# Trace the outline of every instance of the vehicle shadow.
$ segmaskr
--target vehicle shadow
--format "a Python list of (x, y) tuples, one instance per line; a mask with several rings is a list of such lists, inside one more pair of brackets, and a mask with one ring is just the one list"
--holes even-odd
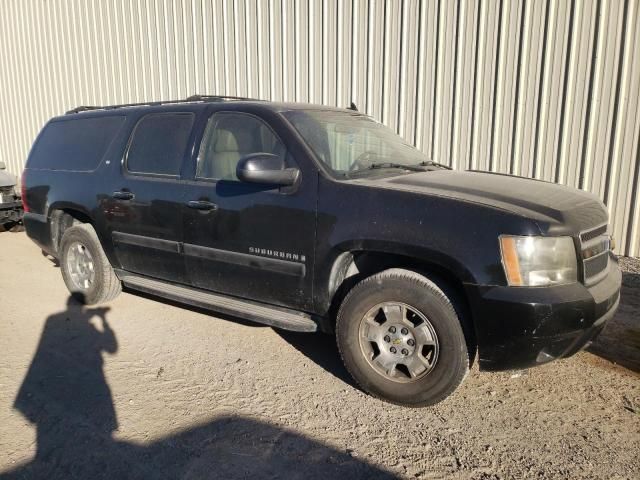
[(178, 308), (187, 310), (209, 316), (213, 318), (236, 323), (246, 326), (256, 328), (271, 328), (267, 325), (255, 322), (237, 316), (226, 314), (176, 301), (175, 301), (149, 293), (124, 287), (124, 291), (129, 294), (148, 299)]
[(56, 258), (49, 254), (43, 250), (42, 249), (41, 253), (44, 257), (52, 263), (54, 267), (60, 267), (60, 264), (59, 259)]
[(318, 333), (310, 334), (274, 329), (275, 332), (284, 340), (309, 359), (340, 380), (355, 388), (361, 389), (354, 381), (344, 366), (333, 335)]
[(319, 478), (396, 478), (393, 474), (367, 462), (308, 438), (296, 432), (253, 419), (234, 416), (224, 416), (144, 445), (113, 439), (113, 433), (119, 426), (110, 388), (103, 372), (103, 354), (115, 355), (119, 349), (117, 339), (107, 320), (109, 308), (87, 308), (69, 298), (66, 309), (47, 317), (36, 353), (15, 399), (14, 406), (37, 430), (36, 455), (32, 460), (0, 473), (1, 479), (83, 479), (278, 478), (308, 479)]
[(617, 313), (608, 323), (603, 331), (589, 347), (587, 351), (607, 360), (640, 374), (640, 274), (623, 272), (623, 276), (620, 303)]
[[(348, 373), (341, 360), (334, 336), (320, 333), (304, 333), (289, 331), (272, 328), (281, 338), (292, 346), (299, 352), (337, 378), (355, 388), (359, 388)], [(224, 320), (255, 328), (271, 328), (267, 325), (250, 321), (238, 316), (225, 314), (170, 300), (140, 291), (126, 289), (127, 293), (146, 298), (179, 308)]]

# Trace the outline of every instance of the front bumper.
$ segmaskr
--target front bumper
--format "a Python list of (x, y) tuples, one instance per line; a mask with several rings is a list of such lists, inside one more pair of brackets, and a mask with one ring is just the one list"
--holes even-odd
[(22, 219), (23, 215), (23, 210), (22, 205), (20, 201), (0, 203), (0, 224), (12, 222), (18, 222)]
[(484, 370), (502, 370), (526, 368), (573, 355), (584, 347), (600, 333), (609, 319), (613, 317), (619, 303), (621, 272), (612, 254), (609, 259), (609, 268), (607, 276), (596, 284), (587, 288), (580, 283), (553, 287), (515, 287), (485, 286), (469, 284), (465, 285), (476, 327), (480, 368)]

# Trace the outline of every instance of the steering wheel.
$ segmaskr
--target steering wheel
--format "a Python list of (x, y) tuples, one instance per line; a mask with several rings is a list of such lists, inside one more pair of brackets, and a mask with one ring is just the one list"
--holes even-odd
[(373, 151), (365, 151), (356, 158), (349, 168), (350, 172), (363, 169), (367, 167), (367, 163), (371, 163), (370, 161), (371, 157), (377, 156), (377, 153)]

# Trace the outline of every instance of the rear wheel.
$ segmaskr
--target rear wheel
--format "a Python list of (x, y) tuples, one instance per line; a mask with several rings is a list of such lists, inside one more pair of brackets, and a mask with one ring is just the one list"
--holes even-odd
[(469, 368), (469, 354), (460, 318), (452, 302), (438, 285), (426, 277), (411, 271), (399, 269), (390, 269), (363, 280), (350, 291), (339, 310), (336, 329), (338, 346), (347, 369), (362, 388), (374, 396), (394, 403), (416, 407), (435, 404), (450, 395), (463, 380)]
[(68, 289), (77, 300), (89, 305), (106, 302), (116, 297), (121, 292), (121, 284), (114, 272), (102, 248), (96, 233), (91, 224), (81, 224), (69, 228), (65, 231), (60, 244), (60, 264), (64, 281)]

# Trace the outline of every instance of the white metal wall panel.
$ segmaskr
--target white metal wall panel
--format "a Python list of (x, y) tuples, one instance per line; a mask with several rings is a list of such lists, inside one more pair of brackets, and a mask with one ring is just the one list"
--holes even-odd
[(75, 106), (183, 98), (194, 93), (212, 93), (343, 106), (355, 101), (358, 108), (383, 122), (434, 159), (460, 169), (483, 169), (553, 181), (592, 191), (608, 205), (620, 252), (640, 256), (640, 6), (636, 0), (131, 0), (127, 2), (100, 0), (4, 0), (0, 5), (0, 157), (11, 172), (19, 175), (37, 132), (49, 118)]

